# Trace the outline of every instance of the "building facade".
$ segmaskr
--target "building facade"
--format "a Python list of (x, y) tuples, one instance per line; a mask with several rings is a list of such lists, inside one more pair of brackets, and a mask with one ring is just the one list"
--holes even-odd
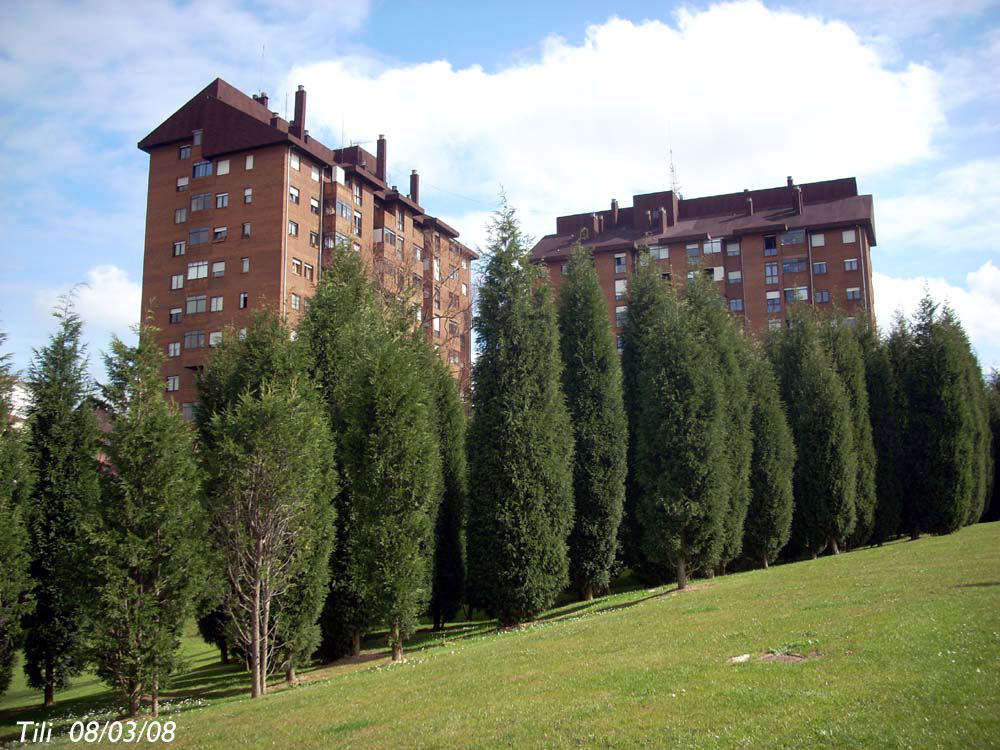
[(790, 176), (783, 187), (688, 199), (668, 191), (633, 196), (633, 207), (619, 207), (616, 200), (604, 211), (557, 217), (556, 232), (540, 239), (531, 252), (533, 262), (544, 264), (557, 291), (567, 259), (577, 241), (594, 255), (596, 269), (606, 298), (610, 321), (619, 337), (625, 320), (628, 276), (638, 262), (640, 250), (645, 248), (665, 279), (681, 286), (691, 274), (702, 273), (715, 280), (732, 314), (741, 317), (748, 331), (783, 325), (790, 309), (798, 304), (837, 309), (849, 318), (874, 317), (870, 248), (875, 245), (872, 195), (859, 195), (855, 178), (850, 178), (796, 185)]
[(419, 203), (419, 175), (413, 170), (406, 195), (386, 183), (387, 141), (380, 135), (375, 156), (359, 146), (333, 150), (311, 137), (305, 127), (307, 98), (301, 85), (295, 96), (295, 117), (290, 123), (269, 110), (267, 95), (249, 97), (220, 79), (216, 79), (137, 144), (150, 158), (142, 288), (143, 319), (156, 325), (165, 355), (164, 376), (168, 393), (190, 414), (197, 396), (196, 376), (209, 360), (211, 349), (228, 330), (238, 331), (254, 308), (268, 307), (287, 317), (292, 325), (298, 321), (336, 245), (356, 250), (385, 291), (413, 299), (416, 316), (463, 388), (467, 389), (471, 367), (471, 262), (478, 256), (458, 240), (458, 231), (425, 212)]

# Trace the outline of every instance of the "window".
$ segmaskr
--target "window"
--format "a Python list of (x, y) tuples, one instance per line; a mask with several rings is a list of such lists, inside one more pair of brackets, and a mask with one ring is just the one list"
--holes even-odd
[(744, 308), (742, 298), (734, 298), (729, 300), (729, 307), (730, 311), (735, 312), (742, 312)]
[(242, 225), (241, 235), (241, 239), (246, 239), (251, 237), (251, 222), (244, 222)]
[(397, 208), (397, 229), (400, 233), (405, 231), (405, 215), (402, 208)]
[(627, 292), (627, 279), (616, 279), (614, 286), (615, 300), (618, 301), (624, 300)]
[(764, 257), (772, 257), (777, 255), (777, 244), (775, 235), (764, 236)]
[(187, 218), (187, 208), (176, 208), (174, 214), (174, 224), (180, 224), (186, 222)]
[(814, 248), (817, 247), (821, 247), (825, 246), (825, 237), (824, 233), (812, 233), (810, 236), (810, 246)]
[(778, 270), (776, 262), (765, 263), (765, 284), (778, 284)]
[(289, 200), (291, 203), (298, 204), (300, 203), (300, 197), (299, 188), (290, 185), (289, 190)]
[(195, 403), (188, 402), (181, 404), (182, 414), (183, 418), (189, 421), (194, 419), (194, 415)]
[(707, 254), (717, 253), (721, 252), (722, 247), (722, 243), (721, 239), (714, 239), (705, 241), (704, 246), (704, 253)]
[(846, 300), (860, 300), (861, 296), (860, 289), (858, 286), (853, 288), (848, 288), (846, 291)]
[(780, 319), (768, 319), (768, 330), (771, 331), (780, 330), (782, 324)]
[(310, 244), (312, 247), (319, 248), (319, 234), (316, 232), (310, 232)]
[(616, 346), (618, 353), (622, 353), (624, 348), (624, 337), (621, 335), (616, 335)]
[(830, 300), (830, 294), (828, 290), (815, 290), (815, 301), (818, 303), (828, 303)]
[(468, 288), (467, 284), (463, 282), (462, 284), (461, 282), (461, 292), (462, 296), (468, 296)]
[(696, 279), (697, 277), (697, 271), (693, 270), (691, 270), (687, 272), (686, 276), (687, 280), (691, 281)]
[(220, 277), (224, 276), (225, 272), (225, 261), (216, 261), (212, 263), (212, 277)]
[(193, 139), (193, 145), (201, 145), (203, 132), (201, 129), (198, 129), (193, 131), (192, 135)]
[(254, 168), (254, 154), (247, 154), (245, 160), (245, 170), (249, 171)]
[(666, 246), (655, 246), (650, 249), (649, 258), (656, 260), (667, 260), (669, 257), (669, 248)]
[(300, 170), (300, 159), (299, 155), (295, 153), (290, 153), (290, 165), (291, 169), (298, 171)]
[(738, 284), (742, 283), (742, 271), (738, 270), (729, 271), (727, 277), (729, 284)]
[(319, 169), (315, 166), (311, 166), (310, 170), (310, 174), (311, 180), (318, 182), (320, 181), (320, 176)]
[(360, 237), (362, 233), (362, 216), (359, 212), (355, 211), (353, 218), (353, 231), (356, 236)]
[(244, 292), (240, 293), (239, 300), (239, 309), (246, 309), (248, 306), (248, 293)]
[(351, 207), (346, 203), (337, 199), (336, 206), (337, 212), (340, 217), (347, 219), (351, 219), (353, 214)]
[(183, 289), (184, 274), (176, 274), (171, 276), (171, 290)]
[(302, 274), (302, 261), (294, 257), (291, 262), (292, 270), (293, 274), (301, 276)]
[(201, 330), (195, 330), (193, 331), (189, 331), (184, 334), (184, 349), (190, 349), (203, 348), (205, 345), (205, 333)]
[(186, 301), (186, 314), (190, 315), (193, 314), (204, 313), (206, 310), (206, 295), (196, 295), (194, 296), (189, 296)]
[(614, 259), (614, 268), (616, 274), (622, 274), (626, 273), (627, 267), (626, 262), (626, 258), (625, 254), (615, 254)]
[(253, 189), (250, 187), (244, 188), (243, 199), (244, 204), (251, 204), (253, 200)]
[(210, 208), (212, 196), (211, 193), (194, 194), (191, 199), (191, 211), (193, 212)]
[(827, 273), (827, 261), (817, 261), (813, 263), (813, 271), (815, 275), (822, 275)]
[(464, 257), (461, 262), (461, 266), (463, 270), (468, 268), (468, 260)]
[(241, 273), (245, 273), (249, 272), (250, 268), (250, 257), (242, 257), (241, 260)]
[(180, 342), (169, 342), (167, 348), (167, 357), (176, 357), (180, 355), (180, 350), (181, 346)]
[(219, 242), (227, 240), (227, 227), (216, 227), (213, 232), (213, 242)]
[(178, 158), (181, 160), (185, 160), (191, 158), (191, 145), (184, 145), (179, 147), (178, 154)]
[(320, 201), (316, 198), (310, 198), (310, 209), (311, 213), (318, 215), (320, 212)]
[(739, 241), (729, 241), (726, 245), (726, 252), (727, 256), (738, 256), (741, 254), (741, 250)]
[(856, 242), (856, 231), (853, 229), (842, 231), (842, 244), (852, 244)]
[(805, 240), (805, 229), (796, 229), (794, 230), (789, 230), (781, 234), (780, 239), (782, 245), (791, 245), (804, 244)]
[(314, 266), (310, 264), (304, 264), (303, 274), (306, 279), (310, 281), (314, 281)]
[(686, 249), (688, 258), (691, 259), (699, 257), (699, 247), (698, 243), (693, 243), (687, 245)]
[(208, 342), (210, 347), (214, 347), (218, 345), (222, 342), (223, 334), (221, 331), (214, 331), (209, 334), (209, 338)]
[(418, 261), (423, 261), (423, 249), (415, 245), (413, 247), (414, 258)]
[(189, 262), (187, 276), (188, 280), (207, 278), (208, 274), (208, 261)]
[(362, 196), (361, 187), (359, 182), (355, 181), (352, 186), (353, 190), (353, 200), (356, 205), (362, 205)]
[(395, 245), (395, 233), (391, 230), (387, 228), (383, 228), (383, 242), (389, 245)]
[(173, 244), (173, 249), (172, 253), (174, 257), (183, 256), (186, 250), (186, 241), (175, 241)]
[(166, 378), (166, 390), (169, 392), (175, 392), (179, 390), (179, 376), (175, 375), (171, 375)]
[(291, 293), (291, 306), (293, 310), (299, 310), (301, 306), (301, 299), (299, 295), (295, 293)]
[(664, 272), (662, 273), (661, 274), (661, 280), (668, 282), (670, 282), (672, 277), (670, 272)]
[(855, 259), (846, 259), (844, 262), (844, 271), (858, 271), (858, 261), (855, 257)]
[(436, 288), (434, 292), (434, 305), (435, 309), (439, 309), (441, 306), (441, 292), (440, 288)]
[(770, 291), (766, 293), (767, 312), (769, 313), (780, 312), (781, 308), (781, 304), (780, 293), (777, 291)]
[(169, 323), (172, 324), (180, 323), (182, 319), (182, 308), (171, 308), (169, 311)]
[(297, 222), (289, 221), (288, 224), (288, 234), (292, 236), (298, 236), (298, 226)]
[(230, 171), (230, 162), (228, 159), (217, 161), (217, 165), (216, 174), (219, 176), (227, 175)]
[(435, 257), (433, 261), (433, 276), (435, 281), (440, 281), (441, 277), (441, 267), (440, 258)]
[(400, 234), (397, 238), (396, 249), (397, 247), (397, 257), (400, 261), (404, 259), (404, 239)]
[(213, 296), (210, 301), (210, 308), (209, 308), (211, 312), (222, 312), (224, 307), (224, 298), (221, 296)]
[(210, 236), (210, 231), (208, 227), (202, 227), (190, 230), (188, 244), (192, 246), (209, 242)]
[(228, 193), (221, 193), (216, 195), (216, 208), (220, 209), (228, 207)]
[(808, 288), (804, 286), (799, 287), (787, 288), (784, 289), (784, 297), (787, 302), (804, 301), (808, 301)]
[(783, 273), (792, 273), (807, 272), (807, 262), (805, 258), (791, 258), (783, 261), (782, 264), (782, 269)]
[(451, 350), (448, 354), (448, 360), (450, 364), (455, 365), (459, 364), (459, 354)]
[(193, 177), (198, 178), (207, 177), (212, 175), (212, 163), (209, 161), (200, 161), (193, 164)]
[(627, 318), (627, 306), (616, 306), (615, 311), (616, 328), (622, 328), (625, 326)]
[(176, 192), (182, 192), (188, 190), (189, 178), (185, 176), (177, 178), (176, 185)]

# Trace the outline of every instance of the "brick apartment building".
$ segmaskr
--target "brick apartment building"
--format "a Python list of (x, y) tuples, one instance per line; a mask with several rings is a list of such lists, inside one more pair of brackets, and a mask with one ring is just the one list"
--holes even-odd
[(651, 258), (665, 278), (682, 285), (691, 273), (706, 273), (716, 282), (729, 308), (751, 331), (781, 325), (792, 305), (837, 308), (849, 317), (865, 316), (874, 319), (870, 247), (875, 245), (872, 195), (859, 195), (854, 177), (797, 185), (788, 177), (787, 186), (690, 199), (668, 191), (633, 196), (633, 207), (619, 207), (615, 199), (608, 210), (557, 217), (556, 232), (540, 239), (531, 252), (532, 261), (544, 264), (557, 291), (561, 283), (562, 270), (576, 240), (593, 253), (597, 272), (606, 297), (611, 323), (619, 337), (626, 313), (627, 278), (638, 259), (640, 248), (648, 247)]
[(196, 376), (229, 326), (238, 330), (252, 309), (267, 306), (285, 314), (293, 325), (298, 320), (334, 247), (341, 244), (357, 251), (385, 290), (413, 298), (421, 323), (462, 386), (467, 387), (471, 366), (470, 265), (476, 254), (458, 240), (458, 231), (425, 212), (419, 203), (419, 175), (413, 169), (406, 194), (386, 183), (387, 143), (380, 135), (375, 156), (359, 146), (332, 150), (310, 136), (306, 126), (306, 91), (300, 86), (295, 95), (294, 118), (290, 123), (269, 110), (266, 94), (250, 97), (217, 78), (137, 144), (150, 158), (142, 290), (143, 320), (151, 314), (167, 357), (164, 369), (167, 390), (189, 416), (196, 397)]

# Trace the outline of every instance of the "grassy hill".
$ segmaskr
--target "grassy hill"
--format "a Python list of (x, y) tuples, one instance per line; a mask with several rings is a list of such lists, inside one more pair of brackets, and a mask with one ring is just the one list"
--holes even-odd
[[(550, 612), (534, 626), (497, 634), (490, 623), (453, 624), (443, 635), (421, 633), (405, 664), (392, 666), (377, 642), (363, 659), (308, 671), (305, 683), (251, 702), (244, 673), (217, 665), (216, 652), (190, 637), (184, 644), (190, 667), (171, 683), (167, 717), (178, 722), (173, 748), (292, 747), (296, 748), (607, 748), (1000, 747), (1000, 523), (977, 525), (947, 537), (927, 538), (695, 583), (683, 594), (669, 588), (616, 594), (585, 605), (572, 604)], [(50, 713), (36, 709), (40, 697), (18, 682), (0, 703), (0, 738), (13, 739), (16, 720), (113, 715), (114, 699), (95, 680), (83, 678)], [(743, 664), (730, 658), (750, 654)]]

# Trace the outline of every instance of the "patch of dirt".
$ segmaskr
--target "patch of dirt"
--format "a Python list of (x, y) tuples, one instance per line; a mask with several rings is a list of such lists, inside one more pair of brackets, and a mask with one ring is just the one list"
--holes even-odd
[(758, 657), (758, 661), (765, 662), (800, 663), (819, 656), (819, 651), (813, 651), (804, 656), (796, 653), (784, 653), (768, 652)]

